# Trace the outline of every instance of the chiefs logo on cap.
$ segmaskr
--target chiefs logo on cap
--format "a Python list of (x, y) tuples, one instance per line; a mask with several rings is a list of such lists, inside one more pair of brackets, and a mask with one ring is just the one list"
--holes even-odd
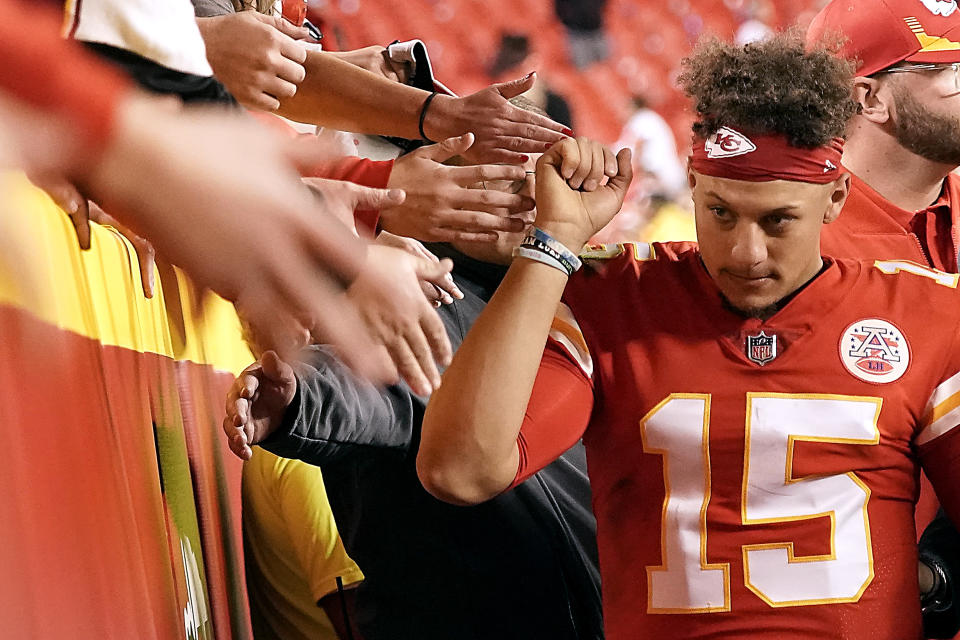
[(939, 15), (944, 17), (948, 17), (954, 13), (958, 8), (956, 0), (920, 0), (925, 7), (935, 15)]
[(720, 158), (737, 156), (746, 154), (756, 150), (756, 146), (751, 140), (741, 133), (726, 127), (721, 127), (715, 134), (706, 140), (704, 144), (706, 152), (707, 158)]

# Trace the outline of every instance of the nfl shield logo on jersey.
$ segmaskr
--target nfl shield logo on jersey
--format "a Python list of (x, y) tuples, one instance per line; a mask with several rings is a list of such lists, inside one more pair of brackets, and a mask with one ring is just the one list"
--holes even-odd
[(767, 336), (762, 330), (759, 334), (746, 337), (746, 355), (752, 361), (762, 366), (776, 358), (777, 354), (777, 336), (773, 335)]

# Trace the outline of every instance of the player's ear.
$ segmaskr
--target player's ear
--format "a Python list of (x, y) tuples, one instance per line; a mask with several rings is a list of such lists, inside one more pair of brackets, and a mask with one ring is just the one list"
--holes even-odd
[(830, 195), (830, 200), (823, 217), (823, 223), (826, 224), (832, 223), (839, 216), (849, 194), (851, 183), (851, 177), (849, 173), (844, 173), (831, 184), (832, 188)]
[(890, 117), (890, 88), (879, 78), (859, 76), (854, 79), (853, 97), (857, 105), (857, 114), (872, 122), (879, 124), (887, 122)]
[(696, 175), (693, 170), (693, 169), (688, 166), (687, 174), (688, 180), (688, 185), (691, 191), (693, 191), (696, 185)]

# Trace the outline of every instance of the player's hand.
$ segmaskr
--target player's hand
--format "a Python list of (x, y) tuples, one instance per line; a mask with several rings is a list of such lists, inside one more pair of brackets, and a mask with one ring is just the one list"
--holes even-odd
[(427, 395), (440, 385), (440, 376), (437, 365), (447, 366), (451, 358), (452, 351), (445, 328), (431, 303), (425, 298), (419, 284), (421, 280), (431, 280), (439, 278), (450, 271), (453, 262), (447, 259), (434, 263), (394, 248), (371, 245), (363, 271), (348, 289), (348, 297), (357, 307), (372, 333), (387, 350), (397, 370), (413, 391), (420, 395)]
[[(438, 307), (444, 304), (451, 304), (454, 299), (463, 299), (464, 295), (455, 283), (450, 272), (428, 280), (421, 280), (421, 288), (428, 300)], [(401, 249), (412, 255), (434, 263), (439, 263), (440, 259), (430, 251), (420, 242), (412, 238), (397, 236), (383, 230), (377, 237), (376, 243), (382, 245)]]
[(538, 159), (536, 184), (537, 216), (536, 224), (576, 254), (588, 240), (608, 223), (620, 209), (632, 178), (631, 155), (629, 149), (622, 149), (615, 158), (610, 152), (597, 142), (584, 138), (563, 140)]
[(257, 362), (247, 368), (238, 376), (228, 392), (226, 400), (226, 414), (222, 426), (232, 452), (245, 461), (252, 457), (252, 446), (264, 440), (278, 428), (282, 421), (285, 412), (296, 394), (297, 382), (290, 365), (280, 360), (274, 351), (266, 351)]
[(548, 118), (513, 105), (508, 100), (532, 89), (537, 76), (533, 72), (517, 80), (495, 84), (468, 96), (460, 98), (438, 95), (429, 106), (424, 124), (424, 133), (432, 139), (440, 140), (473, 131), (477, 141), (465, 154), (471, 162), (521, 164), (526, 161), (524, 154), (543, 152), (553, 144), (573, 133), (570, 129)]
[(282, 18), (264, 15), (254, 11), (242, 11), (221, 16), (196, 19), (206, 46), (207, 57), (215, 75), (244, 107), (274, 112), (280, 105), (280, 100), (292, 97), (305, 77), (306, 46), (297, 41), (310, 37), (306, 28), (294, 26)]
[(525, 170), (519, 165), (481, 165), (457, 167), (441, 164), (446, 160), (462, 154), (474, 144), (473, 134), (465, 134), (434, 145), (423, 147), (398, 159), (394, 164), (388, 186), (403, 189), (408, 196), (401, 205), (380, 209), (380, 226), (397, 235), (412, 237), (424, 241), (450, 242), (455, 241), (496, 241), (498, 231), (515, 232), (523, 229), (524, 221), (513, 215), (533, 210), (535, 203), (531, 197), (471, 187), (485, 181), (522, 180), (525, 176)]

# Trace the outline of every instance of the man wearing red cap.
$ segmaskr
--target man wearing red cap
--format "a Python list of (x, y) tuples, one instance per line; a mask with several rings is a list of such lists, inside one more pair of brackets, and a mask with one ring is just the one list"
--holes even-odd
[(842, 165), (853, 173), (851, 194), (839, 222), (823, 232), (822, 245), (825, 255), (908, 260), (954, 273), (958, 270), (957, 218), (960, 207), (960, 180), (950, 172), (960, 166), (960, 12), (956, 0), (836, 0), (823, 9), (808, 28), (808, 43), (840, 36), (840, 54), (856, 62), (855, 96), (859, 108), (848, 127)]
[[(839, 53), (856, 63), (855, 95), (859, 107), (848, 128), (842, 164), (852, 173), (852, 191), (837, 223), (823, 230), (822, 249), (825, 255), (860, 258), (902, 259), (954, 273), (958, 271), (958, 213), (960, 209), (960, 178), (952, 172), (960, 165), (960, 12), (956, 0), (833, 0), (811, 23), (807, 36), (808, 44), (840, 38)], [(925, 627), (931, 637), (952, 637), (960, 625), (960, 611), (950, 603), (942, 569), (960, 561), (960, 534), (942, 514), (925, 533), (921, 543), (921, 557), (934, 571), (935, 580), (925, 601)], [(920, 526), (930, 521), (932, 500), (923, 498), (917, 517)]]
[(842, 132), (855, 107), (849, 96), (852, 67), (821, 49), (806, 51), (800, 38), (781, 36), (743, 48), (715, 42), (697, 48), (680, 77), (698, 112), (690, 174), (699, 244), (621, 245), (594, 250), (580, 274), (575, 253), (618, 209), (629, 179), (629, 154), (620, 152), (618, 176), (598, 188), (603, 152), (587, 140), (560, 142), (537, 163), (537, 229), (523, 242), (505, 279), (461, 346), (426, 410), (417, 473), (427, 490), (453, 503), (478, 503), (525, 479), (582, 436), (587, 452), (598, 531), (606, 640), (740, 638), (775, 639), (917, 640), (921, 635), (913, 509), (917, 469), (923, 465), (952, 515), (960, 515), (960, 488), (953, 467), (960, 454), (960, 349), (952, 345), (960, 315), (960, 278), (903, 261), (865, 262), (820, 257), (820, 229), (837, 218), (850, 190), (850, 175), (840, 166)]

